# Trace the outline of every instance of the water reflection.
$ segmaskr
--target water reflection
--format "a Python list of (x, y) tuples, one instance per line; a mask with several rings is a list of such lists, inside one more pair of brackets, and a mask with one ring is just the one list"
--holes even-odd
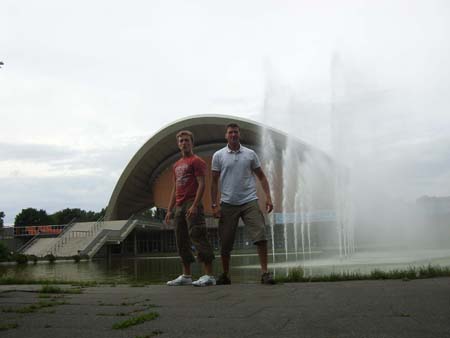
[[(164, 282), (177, 276), (181, 268), (179, 258), (175, 257), (148, 257), (126, 258), (115, 257), (109, 261), (105, 260), (98, 260), (76, 263), (72, 261), (60, 262), (54, 264), (44, 263), (21, 265), (0, 265), (0, 275), (21, 279), (47, 279), (113, 282)], [(407, 268), (411, 266), (422, 266), (430, 264), (445, 266), (450, 266), (450, 250), (389, 251), (370, 251), (358, 253), (349, 259), (342, 259), (334, 257), (328, 257), (324, 254), (319, 252), (312, 253), (311, 258), (303, 261), (295, 261), (295, 253), (288, 255), (288, 261), (285, 260), (285, 253), (275, 256), (275, 265), (271, 261), (269, 265), (275, 275), (285, 275), (290, 268), (301, 265), (307, 275), (318, 275), (353, 271), (366, 273), (376, 268), (387, 270)], [(233, 282), (248, 283), (259, 281), (259, 261), (256, 254), (232, 255), (232, 263), (231, 278)], [(194, 278), (202, 274), (199, 264), (193, 264), (193, 270)], [(214, 271), (221, 272), (220, 259), (216, 259), (214, 263)]]

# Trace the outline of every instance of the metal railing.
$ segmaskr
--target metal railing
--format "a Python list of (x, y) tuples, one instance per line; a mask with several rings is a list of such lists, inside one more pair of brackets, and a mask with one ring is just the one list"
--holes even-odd
[(134, 225), (139, 221), (132, 215), (120, 230), (102, 229), (98, 235), (80, 252), (80, 255), (86, 255), (90, 257), (94, 256), (97, 252), (106, 242), (111, 241), (122, 241), (129, 233), (134, 227)]
[(44, 234), (53, 235), (57, 235), (62, 234), (60, 233), (64, 231), (66, 225), (32, 225), (28, 226), (20, 226), (14, 227), (14, 237), (25, 237), (34, 236), (39, 233)]
[(101, 216), (93, 225), (89, 231), (89, 236), (93, 236), (103, 227), (104, 221), (104, 217), (106, 216)]
[(82, 250), (79, 254), (82, 255), (86, 255), (90, 258), (102, 247), (107, 240), (108, 238), (108, 234), (114, 230), (103, 229), (97, 237), (96, 235), (96, 240), (92, 240), (86, 248)]
[(27, 249), (32, 246), (32, 245), (37, 239), (42, 234), (38, 233), (34, 236), (28, 241), (17, 250), (18, 253), (22, 253)]
[(71, 229), (76, 222), (77, 217), (76, 219), (76, 217), (74, 218), (68, 223), (64, 227), (60, 234), (57, 237), (59, 238), (63, 236), (67, 231)]
[(137, 221), (137, 220), (134, 215), (132, 215), (125, 224), (119, 232), (119, 240), (123, 240), (129, 233), (133, 229), (132, 225), (134, 226)]
[(61, 232), (57, 238), (56, 242), (47, 252), (47, 254), (51, 254), (56, 255), (57, 251), (65, 245), (72, 236), (72, 232), (68, 232), (76, 223), (76, 218), (73, 218), (66, 226), (62, 232)]

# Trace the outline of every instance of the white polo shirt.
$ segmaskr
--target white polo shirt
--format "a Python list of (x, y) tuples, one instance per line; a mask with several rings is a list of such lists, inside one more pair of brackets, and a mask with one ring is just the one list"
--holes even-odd
[(241, 145), (237, 151), (232, 150), (227, 146), (214, 153), (212, 160), (212, 170), (220, 172), (221, 201), (233, 205), (241, 205), (257, 199), (256, 190), (256, 185), (255, 176), (253, 172), (254, 169), (261, 167), (260, 161), (256, 153), (252, 150)]

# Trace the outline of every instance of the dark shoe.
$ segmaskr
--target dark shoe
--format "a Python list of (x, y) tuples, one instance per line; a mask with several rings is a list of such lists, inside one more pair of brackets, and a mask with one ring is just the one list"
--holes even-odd
[(271, 285), (275, 284), (275, 282), (271, 273), (270, 272), (266, 272), (261, 275), (261, 283), (264, 284)]
[(231, 280), (230, 279), (226, 274), (222, 273), (216, 281), (216, 285), (227, 285), (231, 284)]

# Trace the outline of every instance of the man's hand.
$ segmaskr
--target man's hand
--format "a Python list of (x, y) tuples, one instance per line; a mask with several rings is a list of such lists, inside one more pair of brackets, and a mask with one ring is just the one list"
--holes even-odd
[(216, 218), (220, 218), (221, 216), (221, 211), (220, 207), (217, 206), (211, 210), (213, 210), (213, 217)]
[(170, 225), (171, 220), (172, 216), (172, 212), (170, 211), (169, 210), (166, 214), (165, 219), (165, 223), (168, 225)]
[(269, 198), (270, 199), (266, 199), (266, 209), (267, 213), (270, 213), (273, 209), (273, 204), (271, 199)]
[(197, 215), (198, 211), (198, 207), (193, 205), (187, 210), (186, 215), (187, 218), (195, 217)]

